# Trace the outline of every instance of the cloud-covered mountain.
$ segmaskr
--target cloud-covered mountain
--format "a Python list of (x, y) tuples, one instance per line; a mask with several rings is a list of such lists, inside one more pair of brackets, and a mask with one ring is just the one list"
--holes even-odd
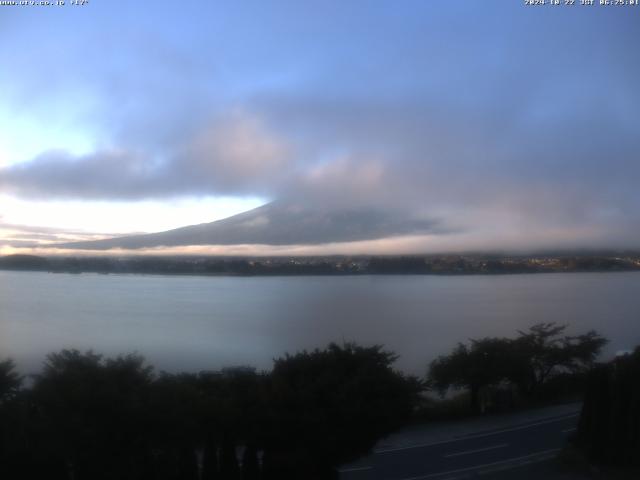
[[(0, 21), (0, 36), (24, 47), (0, 53), (0, 121), (0, 214), (10, 224), (92, 231), (153, 231), (205, 221), (227, 201), (235, 214), (268, 199), (313, 205), (315, 210), (281, 219), (273, 208), (251, 228), (245, 217), (149, 237), (135, 237), (130, 244), (259, 242), (263, 244), (371, 238), (413, 230), (417, 218), (441, 218), (447, 230), (465, 234), (432, 236), (414, 249), (451, 248), (452, 241), (466, 249), (543, 248), (564, 245), (637, 247), (640, 236), (640, 175), (638, 121), (640, 109), (640, 57), (633, 48), (610, 50), (605, 44), (591, 45), (593, 38), (615, 38), (622, 46), (640, 43), (638, 21), (624, 9), (571, 9), (530, 11), (513, 2), (466, 2), (462, 16), (457, 2), (408, 1), (401, 10), (392, 2), (326, 2), (310, 17), (302, 2), (285, 2), (288, 8), (274, 9), (266, 2), (211, 2), (196, 9), (153, 8), (153, 20), (141, 25), (138, 18), (149, 15), (141, 1), (125, 7), (138, 12), (124, 20), (110, 2), (83, 11), (82, 25), (73, 18), (28, 17), (9, 8)], [(0, 248), (29, 247), (13, 228), (0, 229)], [(49, 78), (47, 90), (38, 88), (42, 78)], [(51, 242), (86, 241), (80, 236)], [(57, 48), (74, 41), (75, 49)], [(206, 205), (194, 215), (193, 204)]]
[(129, 236), (93, 241), (67, 243), (56, 246), (62, 248), (94, 250), (123, 249), (132, 249), (185, 246), (253, 244), (276, 245), (314, 245), (337, 242), (368, 240), (433, 231), (438, 224), (433, 220), (410, 217), (399, 212), (368, 208), (340, 209), (326, 210), (276, 202), (225, 219), (203, 224), (188, 226), (163, 232)]

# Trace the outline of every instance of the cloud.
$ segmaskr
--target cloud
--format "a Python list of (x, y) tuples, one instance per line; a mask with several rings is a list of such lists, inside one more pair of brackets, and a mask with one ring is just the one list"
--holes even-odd
[[(29, 249), (46, 247), (47, 245), (64, 242), (100, 240), (114, 235), (83, 230), (56, 228), (43, 226), (27, 225), (17, 224), (5, 221), (0, 214), (0, 247), (15, 249)], [(125, 234), (114, 234), (117, 236)]]
[[(67, 42), (26, 42), (21, 56), (4, 53), (0, 83), (16, 110), (27, 104), (28, 110), (58, 123), (62, 112), (91, 125), (97, 138), (94, 152), (77, 156), (63, 150), (44, 152), (32, 160), (0, 168), (0, 191), (25, 198), (135, 201), (223, 195), (251, 196), (330, 207), (363, 207), (408, 212), (412, 217), (439, 221), (455, 232), (480, 232), (489, 239), (492, 230), (522, 243), (572, 234), (575, 241), (629, 243), (640, 234), (640, 194), (635, 181), (640, 178), (639, 93), (634, 81), (640, 73), (640, 59), (631, 48), (610, 49), (608, 42), (593, 42), (593, 38), (612, 38), (619, 45), (635, 45), (640, 38), (637, 22), (622, 9), (564, 9), (552, 12), (486, 2), (481, 6), (426, 6), (410, 2), (405, 7), (368, 5), (366, 16), (358, 6), (328, 3), (311, 19), (293, 3), (281, 14), (261, 6), (260, 15), (248, 15), (241, 5), (195, 19), (159, 9), (154, 18), (171, 32), (139, 24), (115, 39), (104, 56), (91, 54), (114, 26), (128, 21), (105, 15), (105, 30), (79, 26), (80, 50), (57, 48)], [(11, 33), (19, 37), (35, 31), (53, 37), (54, 23), (33, 19)], [(34, 96), (34, 85), (54, 72), (54, 83)]]
[(0, 191), (28, 198), (52, 198), (100, 200), (132, 200), (229, 194), (268, 194), (281, 179), (292, 159), (285, 142), (269, 131), (258, 118), (234, 111), (223, 118), (218, 118), (200, 129), (196, 134), (161, 154), (132, 150), (105, 150), (83, 156), (75, 156), (63, 151), (46, 152), (32, 160), (0, 169)]
[(198, 133), (181, 154), (181, 162), (176, 160), (176, 169), (183, 169), (191, 173), (195, 178), (190, 179), (192, 186), (199, 177), (210, 187), (208, 193), (236, 193), (252, 192), (262, 193), (271, 189), (287, 177), (287, 169), (293, 164), (290, 148), (285, 141), (267, 129), (263, 123), (254, 116), (236, 112), (224, 120), (213, 123)]
[[(141, 151), (107, 151), (78, 158), (62, 152), (50, 152), (31, 161), (0, 170), (0, 189), (27, 197), (134, 200), (216, 195), (255, 195), (330, 209), (369, 207), (386, 212), (397, 212), (440, 224), (444, 231), (479, 232), (465, 237), (470, 247), (492, 237), (497, 244), (542, 244), (544, 234), (560, 243), (567, 232), (573, 232), (575, 244), (629, 244), (640, 232), (640, 216), (634, 207), (640, 200), (634, 179), (640, 177), (640, 165), (633, 160), (640, 149), (637, 138), (620, 131), (622, 120), (614, 110), (604, 108), (592, 119), (571, 111), (556, 114), (558, 118), (536, 137), (528, 131), (541, 125), (516, 109), (510, 118), (488, 114), (482, 123), (476, 122), (475, 112), (459, 107), (448, 110), (436, 107), (369, 101), (327, 105), (308, 98), (257, 99), (253, 106), (255, 113), (236, 109), (207, 123), (159, 156), (147, 156)], [(563, 124), (573, 124), (579, 133), (562, 131)], [(304, 141), (304, 136), (314, 134), (314, 141)]]

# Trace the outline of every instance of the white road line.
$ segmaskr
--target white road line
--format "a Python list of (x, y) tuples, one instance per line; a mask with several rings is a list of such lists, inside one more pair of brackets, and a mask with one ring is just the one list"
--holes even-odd
[(562, 433), (566, 433), (571, 432), (576, 430), (575, 426), (574, 428), (571, 428), (562, 430)]
[(443, 472), (434, 473), (421, 476), (408, 477), (399, 480), (424, 480), (454, 474), (472, 471), (495, 466), (512, 462), (516, 462), (538, 456), (543, 456), (560, 451), (562, 449), (556, 448), (558, 449), (553, 449), (542, 451), (527, 455), (490, 463)]
[(499, 444), (501, 445), (497, 445), (481, 448), (479, 449), (471, 450), (460, 452), (444, 455), (444, 458), (447, 458), (454, 457), (486, 451), (501, 448), (507, 447), (509, 445), (507, 444)]
[(374, 467), (369, 466), (365, 466), (363, 467), (355, 467), (343, 469), (339, 469), (338, 472), (341, 473), (351, 472), (360, 471), (370, 470)]
[(558, 418), (551, 419), (525, 425), (479, 434), (460, 437), (442, 441), (393, 448), (374, 450), (373, 454), (382, 454), (400, 451), (433, 446), (443, 444), (456, 442), (486, 437), (503, 433), (521, 430), (545, 424), (553, 423), (579, 416), (579, 413), (575, 413)]

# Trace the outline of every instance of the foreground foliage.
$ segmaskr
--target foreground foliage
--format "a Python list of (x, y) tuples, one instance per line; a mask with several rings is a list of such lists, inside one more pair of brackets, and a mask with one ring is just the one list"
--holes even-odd
[(575, 442), (586, 454), (589, 461), (600, 464), (625, 467), (640, 467), (640, 346), (633, 353), (617, 358), (614, 362), (594, 368), (589, 374), (585, 399)]
[(351, 344), (340, 345), (331, 344), (326, 349), (289, 355), (276, 360), (272, 373), (260, 373), (245, 367), (195, 374), (155, 374), (140, 356), (132, 355), (110, 359), (94, 353), (65, 350), (49, 355), (41, 372), (34, 377), (32, 388), (20, 390), (21, 380), (10, 361), (0, 363), (0, 476), (9, 479), (132, 479), (308, 479), (335, 478), (338, 465), (366, 453), (380, 438), (403, 424), (410, 417), (422, 385), (414, 378), (406, 377), (391, 368), (396, 356), (378, 346), (366, 348)]
[(441, 356), (430, 364), (428, 376), (430, 385), (443, 394), (451, 387), (468, 389), (470, 396), (470, 407), (475, 413), (483, 410), (480, 395), (482, 388), (502, 386), (511, 396), (510, 401), (514, 400), (513, 389), (522, 398), (535, 398), (543, 388), (555, 378), (565, 377), (565, 384), (568, 375), (584, 375), (593, 363), (607, 341), (593, 330), (578, 336), (565, 335), (566, 326), (553, 323), (539, 323), (520, 333), (516, 339), (502, 338), (486, 338), (470, 340), (469, 346), (460, 342), (449, 355)]

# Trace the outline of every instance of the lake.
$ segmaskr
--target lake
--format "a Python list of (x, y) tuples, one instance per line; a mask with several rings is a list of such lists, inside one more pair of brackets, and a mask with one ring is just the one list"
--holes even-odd
[(273, 358), (290, 352), (324, 346), (329, 342), (356, 341), (362, 345), (382, 344), (401, 355), (396, 367), (410, 373), (423, 374), (430, 360), (448, 351), (459, 341), (486, 336), (511, 336), (537, 322), (552, 321), (570, 324), (570, 333), (581, 333), (594, 328), (611, 340), (603, 356), (640, 344), (640, 273), (585, 273), (472, 276), (338, 276), (316, 277), (207, 277), (75, 274), (0, 271), (0, 357), (13, 356), (23, 372), (37, 371), (47, 353), (64, 348), (90, 349), (110, 355), (138, 351), (157, 367), (168, 371), (214, 369), (225, 366), (250, 365), (263, 369), (271, 368)]

